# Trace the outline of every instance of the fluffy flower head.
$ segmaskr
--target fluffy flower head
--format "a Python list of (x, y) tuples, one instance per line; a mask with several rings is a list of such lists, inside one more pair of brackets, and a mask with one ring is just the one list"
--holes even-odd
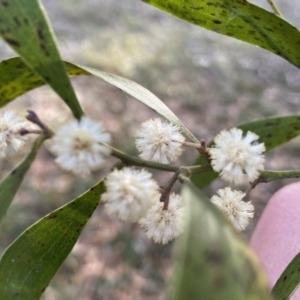
[(248, 131), (245, 137), (243, 137), (243, 133), (241, 129), (233, 128), (227, 131), (223, 131), (216, 136), (214, 140), (215, 144), (215, 147), (209, 150), (212, 166), (215, 171), (220, 173), (221, 177), (225, 180), (239, 184), (243, 182), (243, 171), (245, 171), (250, 181), (255, 180), (259, 175), (259, 170), (263, 170), (264, 157), (261, 153), (265, 151), (265, 147), (263, 143), (259, 144), (255, 141), (259, 138), (255, 133)]
[(152, 174), (143, 169), (139, 170), (127, 167), (120, 170), (114, 170), (107, 176), (105, 181), (106, 191), (102, 196), (102, 201), (106, 202), (104, 207), (109, 214), (116, 214), (121, 220), (134, 222), (137, 221), (144, 216), (148, 209), (153, 205), (154, 201), (157, 197), (159, 188), (156, 182), (152, 178)]
[(182, 201), (180, 196), (173, 193), (170, 196), (168, 208), (167, 210), (163, 210), (164, 203), (159, 201), (159, 197), (156, 198), (156, 203), (149, 209), (147, 213), (139, 222), (142, 228), (144, 228), (148, 237), (153, 239), (155, 243), (160, 243), (165, 244), (178, 236), (181, 232), (183, 228), (184, 210), (182, 206)]
[(20, 134), (20, 129), (25, 129), (27, 125), (26, 120), (19, 116), (13, 111), (5, 111), (0, 118), (0, 158), (4, 158), (8, 156), (11, 156), (21, 149), (24, 144), (28, 136)]
[(142, 124), (141, 129), (137, 131), (136, 136), (136, 146), (140, 154), (139, 156), (143, 159), (168, 164), (166, 163), (174, 162), (182, 153), (182, 142), (184, 142), (184, 137), (179, 131), (178, 127), (172, 124), (166, 122), (162, 122), (160, 119), (156, 118), (157, 119), (151, 119), (143, 123)]
[(110, 136), (100, 122), (96, 122), (86, 117), (82, 117), (80, 121), (73, 121), (60, 127), (52, 139), (51, 151), (57, 156), (55, 160), (61, 167), (69, 171), (73, 171), (75, 173), (86, 175), (98, 168), (103, 164), (103, 155), (109, 155), (109, 149), (100, 144), (101, 142), (108, 143), (110, 140)]
[(231, 190), (231, 188), (227, 187), (226, 188), (217, 190), (218, 196), (212, 196), (211, 200), (228, 218), (235, 228), (241, 231), (245, 229), (249, 222), (249, 218), (253, 218), (254, 212), (254, 208), (250, 201), (246, 202), (242, 200), (245, 194), (240, 191), (235, 190)]

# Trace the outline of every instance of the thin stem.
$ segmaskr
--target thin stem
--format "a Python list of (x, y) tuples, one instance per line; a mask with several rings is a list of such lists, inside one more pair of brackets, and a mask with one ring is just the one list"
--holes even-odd
[(136, 157), (131, 156), (105, 143), (101, 143), (103, 145), (110, 149), (110, 154), (115, 157), (120, 159), (125, 165), (131, 165), (140, 167), (144, 167), (154, 169), (171, 172), (175, 172), (180, 171), (180, 173), (184, 173), (187, 176), (191, 176), (189, 175), (195, 174), (213, 171), (211, 166), (209, 165), (184, 166), (178, 167), (180, 166), (174, 166), (166, 164), (163, 164), (145, 160), (140, 159)]
[(132, 165), (141, 167), (145, 167), (154, 169), (166, 171), (170, 172), (174, 172), (178, 171), (180, 167), (176, 166), (173, 166), (165, 164), (158, 163), (150, 161), (143, 160), (129, 155), (117, 149), (112, 147), (105, 143), (101, 143), (105, 146), (111, 150), (110, 154), (115, 157), (120, 159), (124, 164), (128, 165)]
[(193, 148), (197, 149), (200, 154), (206, 159), (204, 160), (210, 161), (210, 159), (209, 154), (207, 149), (205, 140), (201, 139), (200, 143), (183, 142), (182, 145)]
[(41, 134), (44, 132), (41, 130), (29, 130), (25, 128), (21, 128), (19, 131), (20, 136), (21, 135), (34, 134)]
[(273, 10), (275, 14), (282, 18), (283, 18), (283, 16), (273, 1), (274, 0), (267, 0), (267, 1)]
[(177, 180), (180, 173), (180, 170), (177, 170), (171, 178), (164, 189), (160, 198), (160, 202), (164, 202), (163, 209), (163, 210), (167, 210), (168, 209), (170, 194), (172, 188)]
[(37, 138), (34, 143), (33, 148), (34, 149), (36, 150), (34, 151), (38, 151), (44, 142), (47, 138), (45, 135), (42, 135), (38, 137)]
[(182, 145), (189, 147), (198, 149), (201, 148), (201, 144), (199, 143), (186, 142), (182, 142)]
[(43, 132), (47, 138), (49, 138), (53, 136), (53, 132), (42, 122), (34, 111), (28, 110), (27, 111), (28, 113), (26, 117), (28, 120), (37, 125), (43, 130)]
[(252, 189), (252, 185), (251, 185), (249, 186), (248, 186), (245, 192), (246, 198), (248, 198), (250, 194), (250, 192), (251, 192), (253, 188)]
[(211, 166), (212, 165), (206, 164), (208, 165), (203, 165), (187, 166), (183, 166), (180, 168), (182, 171), (183, 174), (184, 172), (186, 176), (189, 176), (193, 174), (197, 174), (202, 173), (214, 171), (213, 170)]
[(124, 163), (122, 161), (118, 161), (111, 167), (110, 171), (111, 169), (111, 171), (115, 169), (120, 170), (124, 167), (125, 167)]
[(261, 171), (259, 177), (255, 181), (251, 183), (251, 188), (253, 189), (260, 183), (267, 183), (276, 180), (291, 178), (299, 178), (300, 176), (300, 170), (293, 170), (277, 171), (263, 170), (265, 171)]

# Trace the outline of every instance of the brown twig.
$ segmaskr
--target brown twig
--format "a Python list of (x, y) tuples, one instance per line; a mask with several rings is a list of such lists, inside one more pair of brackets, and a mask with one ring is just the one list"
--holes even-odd
[(41, 130), (29, 130), (25, 128), (21, 128), (18, 132), (20, 135), (35, 134), (41, 134), (44, 132)]
[(163, 209), (163, 210), (167, 210), (168, 209), (170, 193), (172, 188), (177, 180), (180, 173), (180, 170), (177, 170), (171, 178), (167, 184), (166, 187), (163, 188), (163, 191), (160, 198), (160, 202), (164, 202)]
[(28, 113), (26, 117), (28, 120), (37, 125), (42, 129), (44, 134), (49, 137), (51, 137), (53, 134), (52, 130), (51, 130), (42, 122), (34, 111), (28, 110), (27, 111)]
[(210, 158), (208, 150), (206, 146), (206, 143), (204, 139), (202, 139), (201, 138), (200, 143), (183, 142), (182, 145), (189, 147), (194, 148), (208, 161), (210, 161)]

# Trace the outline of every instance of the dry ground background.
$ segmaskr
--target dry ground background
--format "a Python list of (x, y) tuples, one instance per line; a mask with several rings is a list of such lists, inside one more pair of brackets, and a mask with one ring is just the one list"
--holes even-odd
[[(62, 55), (67, 60), (122, 75), (138, 82), (153, 92), (175, 112), (198, 138), (209, 140), (222, 129), (261, 117), (299, 113), (300, 71), (283, 60), (259, 48), (195, 27), (159, 11), (137, 0), (96, 0), (64, 1), (43, 1), (53, 26)], [(153, 244), (137, 226), (123, 223), (106, 215), (101, 204), (89, 222), (77, 244), (43, 296), (44, 300), (119, 300), (140, 299), (151, 300), (162, 299), (166, 280), (170, 273), (170, 257), (172, 245), (164, 246)], [(76, 197), (105, 174), (115, 160), (109, 159), (105, 168), (89, 178), (78, 178), (59, 169), (53, 162), (53, 158), (44, 147), (31, 168), (7, 216), (0, 226), (0, 253), (27, 227), (49, 212)], [(88, 116), (103, 121), (113, 137), (113, 145), (131, 154), (136, 154), (132, 137), (140, 123), (156, 115), (151, 111), (117, 89), (93, 77), (80, 77), (73, 80), (76, 91), (84, 110)], [(54, 128), (71, 118), (69, 110), (47, 86), (28, 93), (8, 106), (18, 110), (34, 109), (45, 122)], [(267, 169), (289, 169), (300, 165), (299, 153), (300, 143), (299, 138), (268, 154)], [(256, 208), (256, 217), (246, 233), (248, 239), (271, 194), (292, 180), (285, 180), (257, 187), (251, 195)], [(285, 17), (300, 28), (300, 2), (277, 1)], [(0, 41), (0, 60), (15, 56), (4, 43)], [(181, 164), (192, 164), (197, 154), (191, 151), (187, 151), (181, 160)], [(1, 162), (2, 175), (17, 161)], [(217, 180), (207, 192), (210, 194), (225, 183)], [(170, 175), (155, 173), (156, 177), (162, 185)], [(256, 1), (268, 9), (266, 1)]]

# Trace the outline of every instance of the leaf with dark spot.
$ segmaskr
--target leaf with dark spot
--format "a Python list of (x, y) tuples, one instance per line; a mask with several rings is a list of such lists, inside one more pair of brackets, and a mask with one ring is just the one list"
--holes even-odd
[(298, 253), (285, 269), (277, 281), (272, 290), (272, 294), (273, 294), (275, 299), (290, 299), (295, 291), (296, 291), (300, 284), (300, 278), (298, 273), (300, 270), (300, 253)]
[[(71, 202), (54, 211), (37, 222), (29, 228), (14, 241), (7, 249), (3, 255), (0, 262), (0, 299), (24, 300), (25, 299), (36, 300), (40, 299), (42, 293), (71, 251), (83, 228), (89, 219), (89, 216), (93, 213), (95, 205), (100, 201), (100, 196), (104, 191), (104, 185), (102, 181), (95, 186), (96, 195), (88, 191)], [(76, 208), (71, 204), (75, 202)]]
[(227, 35), (260, 47), (276, 54), (280, 56), (296, 66), (300, 68), (300, 56), (299, 51), (300, 37), (300, 33), (298, 29), (283, 19), (268, 11), (247, 1), (235, 0), (204, 0), (200, 1), (188, 0), (141, 0), (186, 21), (224, 35)]
[(18, 53), (25, 62), (35, 73), (39, 75), (38, 79), (42, 80), (49, 84), (53, 89), (68, 105), (72, 111), (76, 118), (80, 118), (83, 113), (77, 99), (69, 79), (66, 73), (64, 65), (61, 59), (52, 34), (51, 30), (40, 1), (36, 0), (26, 1), (10, 0), (0, 1), (1, 20), (0, 25), (0, 34), (5, 41)]

